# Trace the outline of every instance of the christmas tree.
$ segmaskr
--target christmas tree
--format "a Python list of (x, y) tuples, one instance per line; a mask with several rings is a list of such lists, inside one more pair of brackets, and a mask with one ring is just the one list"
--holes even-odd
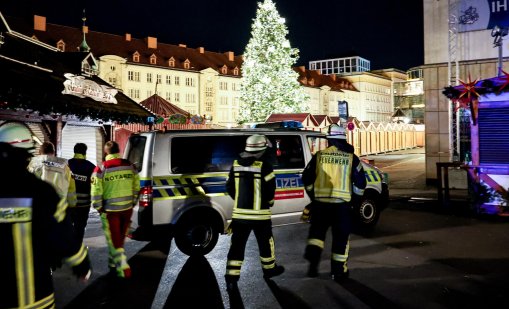
[(307, 96), (298, 81), (298, 74), (292, 68), (298, 58), (298, 49), (291, 47), (289, 41), (286, 37), (288, 33), (284, 18), (280, 17), (273, 0), (264, 0), (264, 3), (258, 3), (257, 13), (252, 25), (251, 37), (245, 51), (242, 72), (243, 78), (241, 88), (241, 98), (242, 102), (238, 120), (240, 123), (265, 121), (268, 116), (273, 113), (291, 113), (302, 112)]

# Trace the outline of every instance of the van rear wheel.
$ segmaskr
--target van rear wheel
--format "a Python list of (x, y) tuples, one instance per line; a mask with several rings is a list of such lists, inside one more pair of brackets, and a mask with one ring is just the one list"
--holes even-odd
[(214, 248), (217, 243), (219, 235), (219, 232), (217, 228), (213, 223), (201, 216), (193, 217), (187, 216), (178, 221), (176, 228), (175, 239), (176, 244), (180, 251), (190, 256), (195, 255), (206, 255)]
[(354, 216), (359, 232), (369, 232), (373, 230), (377, 223), (379, 219), (380, 213), (380, 207), (377, 202), (376, 196), (371, 194), (362, 198), (359, 206), (354, 209)]

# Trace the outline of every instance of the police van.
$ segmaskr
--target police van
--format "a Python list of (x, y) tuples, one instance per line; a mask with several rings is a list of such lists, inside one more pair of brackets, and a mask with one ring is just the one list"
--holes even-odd
[[(302, 180), (302, 172), (314, 153), (327, 147), (326, 135), (319, 132), (294, 129), (264, 128), (246, 129), (154, 131), (134, 134), (128, 140), (124, 156), (135, 165), (140, 175), (141, 189), (139, 202), (133, 213), (133, 239), (151, 240), (172, 235), (179, 249), (187, 255), (199, 254), (204, 255), (211, 251), (217, 243), (219, 234), (224, 233), (232, 216), (233, 201), (226, 191), (226, 184), (228, 173), (233, 162), (244, 149), (247, 137), (254, 134), (266, 135), (272, 147), (266, 148), (276, 176), (276, 184), (275, 205), (271, 208), (273, 226), (299, 223), (302, 211), (311, 201), (305, 192)], [(363, 229), (371, 229), (377, 222), (381, 212), (388, 203), (388, 187), (383, 173), (373, 166), (363, 162), (367, 185), (362, 201), (354, 210), (356, 225)]]

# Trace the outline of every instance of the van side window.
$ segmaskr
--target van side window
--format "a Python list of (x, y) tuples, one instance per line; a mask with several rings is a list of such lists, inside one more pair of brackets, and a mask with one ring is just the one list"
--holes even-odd
[(146, 141), (146, 137), (142, 136), (131, 136), (129, 139), (129, 151), (127, 157), (127, 158), (131, 163), (135, 165), (137, 171), (139, 172), (142, 170), (144, 154), (145, 147)]
[(171, 172), (176, 174), (214, 172), (228, 172), (234, 160), (238, 158), (240, 152), (244, 151), (246, 136), (186, 136), (184, 137), (174, 137), (172, 140), (170, 163)]
[(267, 153), (274, 168), (275, 169), (283, 169), (304, 168), (305, 164), (301, 135), (267, 135), (267, 136), (272, 144), (272, 148), (268, 148)]

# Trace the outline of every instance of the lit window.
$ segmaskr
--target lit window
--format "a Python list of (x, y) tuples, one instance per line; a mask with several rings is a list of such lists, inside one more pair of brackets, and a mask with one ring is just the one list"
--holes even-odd
[(140, 60), (140, 54), (136, 51), (133, 55), (133, 62), (139, 62)]
[(65, 42), (63, 40), (59, 40), (57, 43), (57, 49), (58, 49), (63, 52), (65, 51)]
[(239, 75), (239, 71), (238, 67), (235, 67), (233, 71), (233, 75)]
[(134, 72), (132, 71), (128, 71), (128, 80), (130, 81), (134, 81)]
[(152, 73), (147, 73), (146, 80), (149, 84), (150, 83), (152, 82)]
[(221, 73), (223, 74), (227, 74), (228, 69), (226, 65), (222, 65), (224, 66), (221, 68)]
[(179, 93), (175, 93), (175, 102), (180, 102), (180, 94)]
[(162, 81), (162, 76), (159, 74), (157, 74), (156, 77), (156, 82), (157, 84), (161, 84), (162, 83), (161, 79)]
[(194, 87), (194, 79), (190, 77), (186, 77), (186, 82), (185, 80), (186, 86)]
[(213, 95), (213, 88), (211, 87), (206, 87), (205, 94), (206, 97), (212, 97)]
[(177, 76), (175, 76), (175, 79), (174, 84), (177, 86), (181, 85), (180, 84), (180, 78)]
[(167, 101), (171, 101), (171, 92), (166, 92), (166, 99)]
[(175, 60), (172, 56), (168, 61), (168, 65), (171, 67), (175, 67)]
[(134, 72), (134, 81), (135, 81), (139, 82), (140, 80), (140, 72)]
[(183, 62), (185, 63), (183, 64), (185, 69), (189, 69), (190, 67), (190, 63), (189, 59), (187, 59)]
[(166, 75), (166, 84), (169, 85), (171, 84), (171, 76), (170, 75)]
[(155, 54), (152, 54), (150, 57), (150, 64), (156, 64), (157, 62), (157, 56), (156, 58)]

